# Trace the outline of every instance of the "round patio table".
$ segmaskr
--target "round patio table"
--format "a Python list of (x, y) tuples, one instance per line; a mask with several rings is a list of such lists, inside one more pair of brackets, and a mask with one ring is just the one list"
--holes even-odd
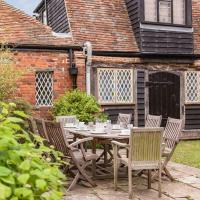
[[(75, 139), (79, 138), (80, 139), (88, 137), (92, 137), (93, 138), (92, 143), (92, 153), (97, 153), (97, 144), (99, 144), (103, 146), (103, 151), (100, 155), (96, 162), (94, 161), (92, 164), (92, 174), (94, 178), (98, 179), (113, 178), (113, 168), (112, 164), (113, 156), (112, 151), (110, 147), (111, 145), (111, 141), (113, 140), (125, 143), (128, 143), (129, 139), (129, 134), (122, 134), (121, 130), (114, 130), (113, 129), (111, 133), (95, 133), (91, 130), (79, 130), (71, 128), (72, 129), (67, 129), (69, 132), (75, 136)], [(124, 172), (123, 175), (118, 175), (125, 177)], [(101, 161), (103, 157), (103, 164)]]

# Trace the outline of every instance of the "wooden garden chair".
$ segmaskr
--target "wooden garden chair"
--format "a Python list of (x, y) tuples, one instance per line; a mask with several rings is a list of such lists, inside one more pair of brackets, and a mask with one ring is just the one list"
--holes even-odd
[(162, 116), (160, 116), (152, 115), (148, 114), (145, 122), (145, 127), (160, 127), (161, 126)]
[[(56, 121), (62, 123), (60, 124), (64, 127), (65, 124), (70, 123), (75, 124), (77, 119), (76, 116), (56, 116)], [(73, 135), (68, 132), (70, 131), (64, 130), (66, 136), (69, 142), (72, 142), (74, 140), (74, 136)]]
[(167, 168), (167, 165), (170, 160), (171, 159), (176, 148), (179, 142), (180, 134), (181, 136), (182, 123), (182, 119), (178, 119), (168, 118), (166, 126), (164, 132), (164, 144), (165, 146), (162, 155), (163, 158), (165, 158), (163, 163), (162, 168), (167, 176), (172, 182), (174, 179), (170, 173)]
[(45, 120), (44, 119), (34, 118), (34, 119), (36, 126), (38, 134), (44, 139), (48, 142), (49, 142), (49, 140), (45, 125)]
[(28, 131), (29, 136), (31, 140), (31, 141), (35, 143), (35, 140), (33, 134), (38, 134), (38, 130), (37, 130), (35, 121), (33, 117), (29, 116), (26, 120), (26, 121), (28, 125), (27, 129)]
[(127, 114), (119, 113), (117, 121), (117, 124), (124, 123), (122, 124), (126, 126), (131, 123), (132, 115), (133, 114)]
[(31, 116), (26, 119), (26, 120), (28, 124), (28, 131), (32, 133), (36, 133), (34, 134), (38, 133), (36, 126), (36, 124), (33, 117), (31, 117)]
[(56, 116), (56, 121), (62, 123), (64, 125), (68, 123), (72, 123), (75, 124), (77, 119), (76, 116)]
[[(163, 135), (163, 128), (139, 128), (135, 129), (132, 129), (131, 136), (130, 134), (129, 144), (126, 144), (115, 141), (112, 141), (113, 148), (114, 154), (114, 186), (116, 191), (117, 189), (118, 169), (121, 163), (128, 167), (129, 190), (129, 198), (132, 198), (133, 193), (132, 186), (132, 171), (135, 170), (148, 170), (148, 187), (150, 190), (151, 186), (151, 170), (155, 169), (159, 171), (159, 180), (158, 184), (159, 192), (159, 197), (161, 197), (161, 164), (162, 166), (161, 159), (161, 150)], [(119, 147), (121, 147), (126, 148), (129, 152), (129, 153), (128, 157), (118, 157), (118, 151)]]
[[(133, 114), (127, 114), (119, 113), (117, 121), (117, 124), (121, 124), (122, 123), (124, 127), (128, 127), (126, 126), (131, 123), (132, 115)], [(103, 151), (102, 156), (105, 152), (109, 152), (108, 153), (110, 156), (110, 158), (108, 162), (113, 159), (113, 155), (111, 151), (112, 147), (111, 144), (104, 144), (104, 153)]]
[[(94, 140), (91, 137), (82, 139), (75, 142), (71, 144), (68, 143), (68, 141), (65, 136), (63, 128), (61, 124), (57, 122), (51, 122), (45, 121), (45, 125), (49, 139), (51, 144), (55, 146), (56, 150), (57, 150), (63, 153), (65, 158), (68, 158), (71, 165), (72, 164), (76, 169), (77, 173), (75, 174), (73, 171), (74, 167), (70, 167), (70, 171), (74, 174), (74, 178), (71, 184), (68, 189), (69, 190), (70, 190), (75, 186), (78, 181), (82, 180), (87, 181), (92, 187), (96, 186), (95, 182), (87, 175), (86, 171), (86, 167), (87, 167), (92, 164), (92, 161), (96, 161), (98, 157), (98, 155), (91, 153), (85, 152), (84, 146), (82, 145), (86, 142)], [(78, 148), (80, 145), (80, 149)]]

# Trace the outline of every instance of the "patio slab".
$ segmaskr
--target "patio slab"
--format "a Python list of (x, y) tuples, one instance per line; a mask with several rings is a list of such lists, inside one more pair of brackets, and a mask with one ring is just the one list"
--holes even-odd
[[(174, 163), (170, 163), (169, 168), (173, 175), (176, 180), (177, 181), (171, 182), (168, 180), (164, 179), (162, 183), (162, 194), (163, 192), (162, 200), (200, 200), (200, 169), (198, 169), (179, 164)], [(82, 200), (80, 199), (89, 200), (128, 200), (128, 183), (127, 179), (119, 179), (119, 184), (118, 191), (114, 191), (113, 184), (113, 180), (107, 180), (98, 180), (97, 183), (98, 186), (94, 188), (89, 188), (78, 185), (70, 192), (66, 193), (64, 200)], [(152, 189), (150, 190), (147, 189), (147, 179), (140, 177), (136, 177), (133, 179), (134, 183), (133, 182), (134, 195), (133, 200), (159, 200), (158, 196), (157, 187), (157, 182), (152, 183)]]

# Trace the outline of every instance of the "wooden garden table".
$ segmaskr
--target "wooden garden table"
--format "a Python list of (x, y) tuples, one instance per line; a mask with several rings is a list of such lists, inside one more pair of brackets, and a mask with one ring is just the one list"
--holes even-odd
[[(110, 148), (112, 139), (113, 140), (128, 143), (129, 139), (129, 135), (121, 135), (121, 130), (114, 130), (113, 129), (111, 133), (100, 134), (92, 133), (92, 130), (79, 130), (72, 128), (64, 128), (67, 130), (76, 137), (75, 138), (75, 139), (79, 138), (80, 139), (88, 137), (92, 137), (93, 138), (92, 145), (92, 152), (96, 154), (97, 150), (97, 144), (101, 144), (104, 148), (103, 151), (95, 163), (95, 161), (93, 161), (92, 166), (92, 174), (95, 179), (113, 178), (113, 164), (112, 166), (113, 155)], [(102, 157), (103, 159), (103, 164), (101, 161)], [(110, 158), (108, 158), (108, 155), (110, 155)], [(124, 176), (124, 175), (125, 174), (121, 175)]]

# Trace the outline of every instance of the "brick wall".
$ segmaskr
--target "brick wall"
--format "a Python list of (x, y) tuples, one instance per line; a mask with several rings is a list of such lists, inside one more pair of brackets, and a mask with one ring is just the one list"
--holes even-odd
[[(17, 96), (18, 96), (26, 100), (35, 106), (35, 72), (39, 70), (54, 70), (54, 98), (57, 99), (61, 95), (72, 88), (72, 80), (69, 74), (69, 57), (68, 53), (50, 52), (34, 52), (30, 51), (26, 52), (19, 51), (13, 53), (15, 62), (17, 68), (24, 70), (24, 75), (18, 83), (18, 87)], [(78, 82), (78, 88), (81, 90), (85, 90), (85, 59), (81, 52), (75, 54), (75, 58), (77, 65), (79, 69)], [(40, 108), (34, 108), (34, 113), (39, 116), (43, 117), (47, 117), (49, 108), (42, 107)]]

